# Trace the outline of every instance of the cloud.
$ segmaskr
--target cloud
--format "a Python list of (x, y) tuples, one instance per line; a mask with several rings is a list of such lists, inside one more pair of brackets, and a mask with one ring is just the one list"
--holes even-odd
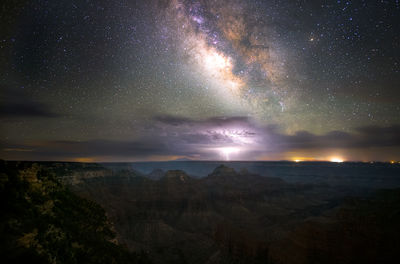
[(352, 132), (337, 131), (333, 131), (320, 135), (314, 134), (307, 131), (298, 131), (293, 134), (287, 134), (280, 131), (279, 127), (273, 125), (265, 126), (260, 126), (253, 120), (247, 117), (240, 116), (226, 117), (218, 117), (200, 120), (193, 120), (185, 118), (169, 117), (165, 116), (162, 118), (155, 118), (160, 121), (158, 131), (168, 131), (162, 139), (165, 142), (173, 142), (179, 152), (180, 147), (184, 149), (197, 149), (201, 148), (205, 149), (214, 147), (233, 146), (237, 146), (243, 148), (243, 158), (255, 158), (255, 155), (262, 155), (262, 153), (280, 153), (298, 150), (318, 150), (341, 149), (345, 150), (356, 149), (362, 149), (366, 150), (372, 148), (392, 147), (396, 148), (400, 148), (400, 125), (395, 125), (386, 127), (376, 126), (371, 126), (357, 127)]
[(172, 116), (166, 115), (163, 115), (159, 116), (155, 116), (153, 119), (163, 124), (175, 126), (190, 125), (195, 125), (218, 126), (224, 126), (230, 124), (235, 124), (243, 123), (241, 124), (251, 123), (251, 119), (249, 117), (243, 116), (237, 116), (223, 117), (225, 116), (218, 117), (214, 117), (206, 119), (199, 120), (195, 120), (183, 117)]
[(83, 157), (94, 157), (105, 160), (111, 157), (122, 160), (145, 160), (161, 156), (183, 156), (201, 159), (221, 159), (224, 148), (234, 148), (238, 150), (234, 155), (236, 159), (249, 160), (259, 159), (260, 157), (277, 156), (290, 152), (305, 152), (310, 151), (314, 152), (334, 150), (338, 149), (348, 152), (359, 150), (367, 153), (377, 148), (387, 148), (391, 150), (400, 149), (400, 125), (386, 127), (374, 126), (358, 127), (351, 132), (335, 131), (320, 135), (315, 134), (305, 131), (299, 131), (293, 134), (286, 134), (280, 131), (277, 126), (259, 126), (252, 120), (246, 117), (239, 116), (229, 117), (218, 117), (200, 120), (168, 116), (157, 116), (155, 124), (151, 127), (145, 129), (143, 134), (134, 140), (110, 140), (68, 141), (52, 141), (34, 142), (22, 144), (2, 144), (0, 156), (17, 158), (24, 157), (31, 157), (31, 159), (55, 159), (62, 160)]
[(72, 141), (63, 140), (65, 141), (48, 141), (34, 142), (22, 144), (12, 144), (4, 142), (0, 144), (1, 148), (0, 152), (2, 156), (16, 157), (14, 159), (20, 159), (21, 156), (28, 157), (28, 159), (51, 160), (62, 160), (83, 157), (118, 157), (122, 158), (127, 157), (146, 157), (154, 155), (165, 155), (169, 154), (169, 151), (162, 142), (157, 142), (156, 140), (140, 141), (128, 141), (106, 140), (73, 141)]
[(357, 127), (352, 133), (339, 131), (332, 131), (323, 135), (317, 135), (304, 131), (299, 131), (293, 135), (275, 134), (271, 135), (276, 139), (276, 145), (283, 149), (301, 149), (324, 148), (344, 148), (342, 149), (359, 148), (386, 147), (400, 147), (400, 126), (397, 125), (387, 127), (373, 126)]
[(178, 126), (183, 124), (187, 124), (192, 122), (190, 119), (182, 117), (171, 116), (167, 115), (160, 115), (162, 116), (158, 116), (154, 117), (154, 120), (159, 122), (162, 123), (174, 126)]
[(23, 92), (8, 88), (2, 87), (0, 101), (0, 117), (4, 119), (9, 119), (25, 117), (38, 117), (49, 118), (60, 117), (60, 115), (52, 111), (50, 106), (41, 102), (38, 102), (31, 99), (25, 94)]
[(48, 105), (42, 103), (30, 101), (26, 101), (24, 102), (9, 102), (3, 103), (0, 109), (0, 117), (12, 118), (19, 117), (41, 117), (48, 118), (59, 117), (60, 115), (53, 112)]

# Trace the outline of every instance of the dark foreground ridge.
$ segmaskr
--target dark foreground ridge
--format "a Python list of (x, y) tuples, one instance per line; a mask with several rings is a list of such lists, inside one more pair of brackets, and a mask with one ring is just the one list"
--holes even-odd
[(129, 252), (125, 247), (118, 245), (115, 235), (102, 207), (92, 201), (80, 197), (72, 192), (58, 181), (55, 174), (50, 170), (36, 164), (0, 161), (0, 198), (1, 202), (0, 231), (0, 254), (2, 263), (148, 263), (146, 255)]
[[(224, 165), (217, 166), (208, 176), (201, 178), (192, 177), (182, 170), (155, 170), (148, 174), (129, 169), (115, 171), (97, 164), (61, 163), (36, 164), (32, 163), (2, 162), (1, 189), (2, 208), (1, 229), (1, 250), (5, 260), (15, 263), (28, 259), (46, 263), (145, 263), (149, 261), (156, 263), (254, 263), (297, 264), (322, 263), (398, 263), (400, 244), (400, 189), (373, 191), (357, 186), (301, 183), (289, 183), (279, 178), (259, 176), (244, 169), (238, 171)], [(116, 230), (115, 238), (111, 230)]]

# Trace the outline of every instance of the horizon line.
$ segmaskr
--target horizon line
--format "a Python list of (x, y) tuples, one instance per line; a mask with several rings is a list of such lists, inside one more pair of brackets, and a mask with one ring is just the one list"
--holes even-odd
[(279, 162), (302, 163), (314, 163), (318, 162), (325, 163), (389, 163), (393, 164), (400, 163), (400, 161), (391, 160), (385, 161), (372, 160), (372, 161), (348, 160), (344, 160), (340, 162), (328, 160), (297, 160), (299, 161), (291, 160), (196, 160), (192, 159), (182, 160), (156, 160), (134, 161), (89, 161), (67, 160), (28, 160), (6, 159), (0, 159), (4, 161), (23, 162), (49, 162), (72, 163), (80, 163), (84, 164), (99, 163), (140, 163), (163, 162), (220, 162), (224, 163), (231, 162)]

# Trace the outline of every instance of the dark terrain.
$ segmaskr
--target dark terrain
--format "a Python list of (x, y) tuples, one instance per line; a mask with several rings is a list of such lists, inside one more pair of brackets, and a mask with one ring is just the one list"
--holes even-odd
[[(180, 170), (167, 170), (156, 169), (147, 174), (126, 165), (108, 165), (73, 163), (39, 163), (42, 169), (52, 175), (85, 201), (92, 200), (103, 207), (110, 222), (110, 228), (116, 231), (117, 247), (132, 253), (131, 262), (137, 261), (138, 256), (147, 257), (155, 263), (397, 263), (400, 246), (400, 191), (396, 174), (400, 171), (397, 165), (375, 169), (390, 178), (393, 188), (381, 190), (382, 186), (376, 183), (382, 181), (364, 173), (366, 169), (362, 166), (357, 175), (357, 169), (351, 166), (352, 175), (347, 178), (330, 176), (323, 180), (287, 181), (277, 177), (260, 176), (245, 169), (235, 170), (224, 165), (219, 165), (205, 177), (193, 177)], [(31, 167), (32, 163), (24, 163), (24, 167)], [(16, 166), (9, 162), (5, 166)], [(339, 170), (334, 167), (330, 170)]]
[(0, 249), (1, 263), (149, 263), (147, 255), (142, 252), (138, 253), (130, 252), (124, 247), (119, 245), (115, 239), (115, 235), (103, 208), (94, 202), (80, 197), (75, 194), (57, 180), (56, 174), (46, 166), (25, 162), (5, 162), (0, 159), (0, 206), (1, 210), (0, 221)]

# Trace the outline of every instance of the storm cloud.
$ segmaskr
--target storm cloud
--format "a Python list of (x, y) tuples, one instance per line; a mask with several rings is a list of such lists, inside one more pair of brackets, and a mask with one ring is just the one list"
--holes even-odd
[(1, 151), (3, 156), (13, 157), (18, 160), (19, 154), (44, 159), (53, 159), (57, 160), (70, 159), (74, 157), (96, 157), (97, 159), (114, 157), (125, 160), (145, 160), (154, 157), (173, 157), (182, 156), (195, 159), (208, 160), (222, 159), (220, 151), (226, 148), (238, 148), (236, 157), (242, 159), (257, 159), (261, 157), (268, 158), (268, 154), (275, 156), (288, 152), (301, 151), (339, 149), (347, 151), (352, 150), (359, 150), (368, 151), (373, 148), (383, 148), (398, 149), (400, 145), (400, 125), (386, 127), (372, 126), (355, 128), (352, 132), (334, 131), (325, 134), (319, 135), (304, 131), (299, 131), (293, 134), (282, 133), (277, 126), (259, 126), (250, 118), (238, 116), (230, 117), (219, 117), (207, 119), (197, 120), (172, 116), (156, 116), (154, 125), (145, 129), (143, 134), (139, 139), (131, 140), (103, 140), (105, 139), (82, 141), (57, 141), (27, 142), (23, 144), (17, 144), (3, 143)]

